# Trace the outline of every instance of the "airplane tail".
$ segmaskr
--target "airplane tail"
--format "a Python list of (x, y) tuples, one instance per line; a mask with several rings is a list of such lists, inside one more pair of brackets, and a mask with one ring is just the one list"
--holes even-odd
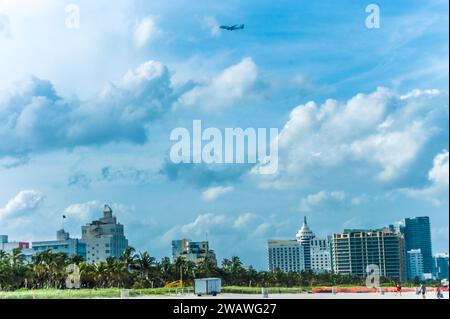
[(241, 24), (240, 28), (243, 29), (244, 29), (245, 25), (243, 24)]

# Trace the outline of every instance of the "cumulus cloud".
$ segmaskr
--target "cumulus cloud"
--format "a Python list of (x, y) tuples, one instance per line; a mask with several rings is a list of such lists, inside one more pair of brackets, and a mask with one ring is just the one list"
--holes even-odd
[(182, 95), (178, 101), (175, 107), (188, 107), (210, 111), (229, 106), (250, 94), (256, 83), (258, 76), (257, 66), (249, 56), (237, 64), (225, 69), (222, 73), (215, 77), (209, 82), (205, 84), (196, 86), (191, 90)]
[(94, 216), (99, 214), (100, 211), (102, 206), (100, 202), (96, 200), (92, 200), (94, 201), (83, 202), (85, 203), (79, 203), (73, 204), (64, 209), (64, 213), (67, 217), (74, 218), (81, 221), (86, 222)]
[(154, 17), (148, 16), (138, 21), (135, 26), (133, 33), (133, 42), (136, 48), (141, 48), (160, 36), (161, 36), (162, 32), (157, 26)]
[(433, 162), (433, 166), (428, 175), (429, 180), (435, 185), (440, 188), (444, 189), (448, 189), (449, 185), (449, 152), (450, 151), (446, 150), (436, 156)]
[(211, 187), (202, 192), (202, 196), (203, 200), (207, 202), (215, 201), (218, 198), (224, 195), (233, 191), (235, 189), (231, 186), (219, 186), (215, 187)]
[(419, 189), (410, 189), (410, 188), (399, 190), (409, 196), (416, 198), (424, 198), (431, 201), (436, 205), (439, 205), (447, 200), (448, 203), (449, 182), (449, 150), (444, 150), (444, 151), (436, 155), (433, 161), (433, 167), (429, 170), (428, 175), (429, 185), (423, 188)]
[(270, 223), (266, 223), (268, 222), (259, 224), (253, 232), (253, 236), (258, 237), (264, 236), (270, 230), (273, 225)]
[(18, 217), (23, 215), (34, 210), (42, 203), (44, 199), (44, 195), (40, 192), (35, 190), (22, 190), (18, 194), (8, 201), (4, 207), (0, 208), (0, 222), (7, 218)]
[[(103, 208), (105, 203), (103, 203), (98, 200), (92, 200), (87, 202), (75, 203), (68, 206), (63, 210), (63, 214), (66, 215), (69, 224), (78, 228), (80, 223), (86, 223), (92, 220), (97, 219), (103, 215)], [(136, 209), (132, 206), (128, 206), (120, 203), (107, 203), (112, 209), (115, 215), (119, 218), (122, 223), (134, 222), (132, 212)], [(146, 219), (144, 217), (141, 221)]]
[(234, 228), (239, 229), (246, 227), (249, 223), (256, 219), (257, 219), (257, 215), (250, 213), (245, 213), (238, 216), (233, 225)]
[(308, 195), (301, 200), (300, 206), (300, 210), (304, 212), (308, 212), (313, 210), (313, 208), (325, 202), (341, 202), (345, 200), (347, 196), (344, 192), (338, 191), (330, 191), (332, 192), (324, 191), (320, 191), (313, 194)]
[(147, 140), (147, 127), (152, 120), (168, 109), (176, 98), (171, 83), (168, 69), (158, 61), (148, 61), (133, 70), (129, 70), (119, 81), (106, 85), (98, 95), (88, 101), (80, 101), (76, 99), (65, 99), (58, 94), (51, 82), (34, 77), (18, 85), (5, 95), (0, 97), (0, 156), (5, 155), (15, 156), (59, 148), (69, 148), (82, 145), (99, 145), (112, 142), (120, 142), (143, 143)]
[[(256, 215), (251, 213), (245, 213), (235, 217), (230, 217), (223, 214), (218, 214), (208, 213), (197, 216), (195, 220), (187, 224), (175, 226), (165, 233), (158, 239), (162, 242), (169, 242), (176, 238), (181, 238), (185, 237), (189, 238), (196, 237), (201, 237), (208, 233), (215, 237), (227, 236), (229, 235), (234, 237), (235, 239), (241, 235), (249, 236), (249, 235), (257, 237), (267, 232), (270, 228), (271, 223)], [(241, 232), (236, 233), (237, 229)]]
[(279, 173), (271, 183), (284, 186), (306, 173), (314, 178), (314, 172), (322, 172), (318, 176), (325, 174), (338, 174), (341, 167), (347, 174), (366, 173), (365, 179), (371, 177), (382, 182), (394, 181), (407, 172), (410, 167), (426, 144), (437, 132), (442, 131), (439, 121), (448, 117), (448, 103), (445, 95), (436, 90), (413, 91), (405, 95), (400, 96), (385, 88), (378, 88), (375, 92), (368, 94), (358, 94), (343, 104), (333, 100), (328, 100), (320, 106), (312, 101), (293, 109), (278, 138), (280, 150)]
[(176, 238), (180, 238), (188, 236), (204, 236), (208, 232), (216, 230), (220, 231), (228, 222), (228, 218), (224, 215), (220, 214), (211, 214), (209, 213), (200, 215), (192, 222), (179, 226), (175, 226), (160, 237), (161, 241), (165, 242), (169, 242)]
[(220, 28), (219, 24), (215, 18), (211, 16), (207, 16), (202, 19), (202, 24), (203, 28), (207, 30), (212, 37), (218, 37), (220, 34)]

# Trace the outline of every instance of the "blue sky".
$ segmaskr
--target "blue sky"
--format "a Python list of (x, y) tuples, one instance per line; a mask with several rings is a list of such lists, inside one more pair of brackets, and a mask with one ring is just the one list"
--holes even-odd
[[(220, 258), (238, 255), (247, 263), (262, 269), (266, 267), (266, 240), (270, 238), (293, 238), (305, 214), (316, 234), (322, 236), (348, 228), (378, 227), (390, 224), (405, 217), (427, 215), (431, 217), (434, 252), (448, 252), (448, 1), (379, 1), (381, 24), (380, 29), (369, 29), (365, 26), (367, 1), (218, 1), (114, 1), (34, 1), (0, 0), (0, 232), (16, 240), (40, 240), (53, 238), (61, 223), (61, 214), (68, 215), (65, 226), (74, 236), (79, 236), (81, 225), (100, 215), (103, 202), (111, 204), (120, 222), (124, 223), (131, 245), (159, 257), (170, 255), (170, 240), (183, 237), (200, 240), (207, 236)], [(177, 127), (191, 127), (193, 119), (201, 119), (204, 127), (278, 128), (280, 165), (277, 175), (265, 176), (251, 174), (248, 165), (175, 165), (169, 161), (170, 131)], [(79, 6), (81, 28), (67, 28), (65, 8), (70, 2)], [(234, 32), (221, 31), (217, 25), (245, 23), (246, 29)]]

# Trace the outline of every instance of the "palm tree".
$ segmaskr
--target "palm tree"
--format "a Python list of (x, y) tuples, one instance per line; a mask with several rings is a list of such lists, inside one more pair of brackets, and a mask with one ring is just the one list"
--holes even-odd
[(140, 252), (135, 261), (134, 262), (133, 270), (135, 270), (135, 286), (142, 288), (149, 288), (154, 286), (154, 284), (158, 277), (156, 263), (156, 259), (146, 252)]
[(130, 270), (134, 263), (137, 257), (136, 253), (135, 255), (135, 250), (133, 247), (129, 246), (125, 249), (125, 250), (120, 259), (123, 261), (127, 269)]
[(215, 277), (219, 275), (219, 273), (215, 259), (209, 254), (207, 254), (203, 260), (199, 263), (198, 267), (198, 271), (201, 277)]

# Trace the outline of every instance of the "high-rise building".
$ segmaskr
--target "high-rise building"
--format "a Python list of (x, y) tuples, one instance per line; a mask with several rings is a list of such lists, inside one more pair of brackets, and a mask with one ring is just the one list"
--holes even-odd
[(421, 279), (424, 277), (423, 264), (423, 256), (420, 249), (413, 249), (408, 251), (407, 252), (407, 269), (408, 279), (413, 279), (417, 278)]
[(81, 227), (82, 235), (81, 242), (86, 244), (86, 260), (89, 262), (93, 262), (97, 263), (105, 260), (109, 257), (121, 257), (128, 245), (128, 241), (124, 234), (124, 227), (122, 224), (118, 223), (116, 217), (113, 216), (113, 212), (109, 205), (104, 205), (103, 217)]
[(205, 260), (207, 256), (214, 262), (217, 263), (216, 255), (215, 255), (214, 251), (210, 249), (208, 241), (195, 242), (188, 239), (183, 239), (179, 240), (172, 240), (172, 257), (175, 262), (178, 258), (182, 258), (186, 260), (191, 261), (197, 264)]
[(333, 234), (331, 245), (333, 270), (338, 274), (348, 274), (360, 276), (366, 276), (367, 266), (372, 265), (377, 265), (380, 270), (380, 275), (386, 277), (403, 281), (405, 277), (404, 244), (404, 240), (402, 235), (387, 228), (379, 230), (345, 230), (343, 233)]
[(300, 272), (305, 270), (305, 260), (304, 247), (296, 240), (268, 240), (268, 251), (269, 271), (273, 272), (278, 269), (284, 272)]
[(311, 268), (311, 241), (314, 237), (315, 239), (315, 234), (312, 232), (307, 223), (306, 217), (305, 215), (304, 220), (304, 221), (301, 227), (296, 236), (297, 241), (304, 247), (304, 254), (305, 266), (306, 270), (310, 270)]
[(55, 253), (64, 253), (68, 256), (81, 256), (86, 261), (86, 244), (81, 242), (79, 239), (70, 238), (69, 233), (64, 231), (64, 229), (62, 229), (57, 232), (56, 240), (50, 241), (42, 241), (32, 242), (32, 247), (33, 253), (37, 253), (49, 250)]
[(449, 254), (439, 253), (441, 254), (436, 254), (433, 258), (433, 262), (434, 270), (433, 274), (436, 279), (440, 280), (445, 279), (449, 279)]
[(402, 227), (402, 231), (404, 235), (405, 239), (405, 247), (406, 251), (420, 249), (423, 259), (423, 270), (425, 274), (432, 274), (433, 268), (432, 246), (431, 237), (430, 222), (429, 217), (426, 216), (424, 217), (406, 218), (404, 222), (404, 227)]
[(305, 216), (303, 223), (296, 236), (296, 240), (268, 240), (269, 271), (274, 271), (276, 268), (286, 272), (295, 271), (293, 272), (308, 271), (319, 273), (327, 271), (331, 271), (331, 262), (330, 243), (329, 238), (323, 239), (317, 238), (308, 225), (306, 218)]
[(310, 269), (315, 273), (330, 272), (332, 271), (331, 262), (330, 238), (322, 239), (315, 238), (310, 240)]

